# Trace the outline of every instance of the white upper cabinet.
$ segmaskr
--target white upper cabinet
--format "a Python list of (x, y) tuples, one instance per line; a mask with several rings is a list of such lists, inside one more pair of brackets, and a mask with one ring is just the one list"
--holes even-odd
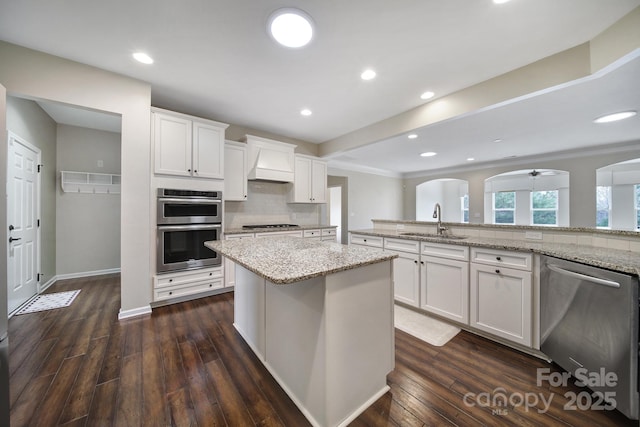
[(289, 194), (289, 201), (292, 203), (326, 203), (327, 199), (327, 163), (309, 156), (297, 155), (295, 157), (294, 182)]
[(229, 126), (221, 123), (154, 108), (152, 112), (153, 120), (153, 138), (155, 149), (155, 173), (160, 174), (205, 178), (224, 179), (224, 143), (225, 129)]
[(224, 191), (223, 195), (225, 201), (243, 201), (247, 200), (247, 149), (246, 144), (230, 141), (225, 142), (224, 159)]

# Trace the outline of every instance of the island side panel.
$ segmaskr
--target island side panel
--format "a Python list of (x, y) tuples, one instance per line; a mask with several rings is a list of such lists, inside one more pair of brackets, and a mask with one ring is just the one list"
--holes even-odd
[(327, 350), (327, 389), (328, 403), (327, 408), (330, 425), (346, 425), (386, 392), (389, 388), (386, 380), (387, 374), (393, 370), (395, 364), (393, 302), (392, 261), (385, 261), (338, 273), (327, 276), (326, 285), (325, 307)]
[(261, 361), (265, 361), (265, 279), (262, 278), (239, 265), (235, 264), (236, 283), (234, 291), (234, 325), (237, 330)]
[(325, 304), (325, 277), (319, 277), (287, 285), (276, 285), (268, 281), (266, 287), (266, 365), (268, 369), (311, 423), (317, 426), (331, 426), (326, 417), (326, 361)]

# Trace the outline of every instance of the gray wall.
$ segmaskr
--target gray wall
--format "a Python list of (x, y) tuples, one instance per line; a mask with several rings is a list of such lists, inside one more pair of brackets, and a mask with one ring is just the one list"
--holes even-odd
[(7, 129), (23, 139), (37, 147), (41, 150), (41, 161), (44, 166), (41, 175), (41, 266), (40, 273), (45, 276), (39, 281), (43, 285), (56, 275), (56, 177), (56, 123), (34, 101), (8, 96), (7, 101)]
[[(63, 192), (60, 183), (60, 171), (70, 171), (120, 174), (121, 166), (121, 134), (65, 125), (57, 125), (57, 156), (58, 182), (56, 194), (56, 209), (57, 237), (56, 246), (57, 258), (56, 267), (57, 275), (65, 275), (100, 271), (120, 268), (120, 194), (95, 194)], [(102, 168), (98, 166), (99, 159), (103, 164)]]
[(570, 175), (569, 225), (573, 227), (595, 227), (596, 207), (596, 169), (604, 166), (631, 159), (640, 158), (640, 141), (634, 144), (626, 144), (624, 148), (617, 149), (613, 147), (608, 150), (585, 155), (578, 153), (561, 158), (522, 161), (503, 165), (464, 171), (441, 172), (414, 178), (408, 178), (404, 180), (404, 213), (402, 218), (408, 220), (415, 220), (416, 192), (416, 186), (423, 182), (439, 178), (454, 178), (467, 180), (469, 184), (470, 223), (484, 223), (484, 181), (488, 178), (509, 171), (525, 169), (554, 169), (568, 171)]
[(332, 176), (348, 177), (348, 223), (342, 225), (349, 230), (372, 228), (372, 219), (399, 219), (403, 217), (402, 207), (403, 203), (402, 179), (352, 171), (330, 168), (328, 174)]

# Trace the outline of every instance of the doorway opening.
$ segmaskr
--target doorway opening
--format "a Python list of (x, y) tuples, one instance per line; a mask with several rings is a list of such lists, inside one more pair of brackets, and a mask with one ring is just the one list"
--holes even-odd
[(329, 202), (327, 205), (327, 215), (330, 225), (337, 225), (336, 236), (336, 242), (345, 244), (348, 243), (348, 178), (341, 176), (328, 176)]

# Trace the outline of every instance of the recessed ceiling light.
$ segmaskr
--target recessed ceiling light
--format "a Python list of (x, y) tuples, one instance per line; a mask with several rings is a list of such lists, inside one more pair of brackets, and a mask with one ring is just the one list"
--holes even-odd
[(304, 116), (310, 116), (312, 113), (312, 111), (308, 109), (305, 109), (301, 110), (300, 114)]
[(472, 157), (470, 157), (465, 160), (469, 161), (473, 161), (476, 159)]
[(438, 153), (432, 152), (423, 152), (425, 153), (421, 153), (420, 156), (425, 157), (431, 157), (436, 155)]
[(277, 42), (284, 46), (292, 48), (298, 48), (307, 45), (313, 37), (314, 32), (311, 17), (301, 10), (292, 8), (283, 8), (275, 11), (270, 17), (268, 21), (268, 32)]
[(511, 0), (493, 0), (493, 3), (496, 4), (503, 4), (508, 2)]
[(502, 142), (502, 139), (498, 138), (493, 140), (494, 143), (498, 143)]
[(431, 98), (435, 95), (434, 92), (430, 91), (425, 91), (427, 92), (422, 93), (420, 97), (421, 99), (426, 100)]
[(594, 122), (597, 123), (607, 123), (621, 120), (635, 116), (638, 113), (635, 111), (626, 111), (606, 115), (595, 119)]
[(364, 80), (371, 80), (375, 78), (376, 77), (376, 73), (375, 71), (371, 69), (368, 69), (363, 72), (362, 71), (361, 78)]
[(134, 59), (135, 59), (140, 62), (146, 64), (151, 64), (154, 62), (152, 58), (147, 54), (142, 52), (137, 52), (133, 54)]
[(414, 139), (418, 138), (418, 135), (414, 133), (413, 133), (411, 134), (410, 134), (407, 136), (409, 140), (410, 139)]

